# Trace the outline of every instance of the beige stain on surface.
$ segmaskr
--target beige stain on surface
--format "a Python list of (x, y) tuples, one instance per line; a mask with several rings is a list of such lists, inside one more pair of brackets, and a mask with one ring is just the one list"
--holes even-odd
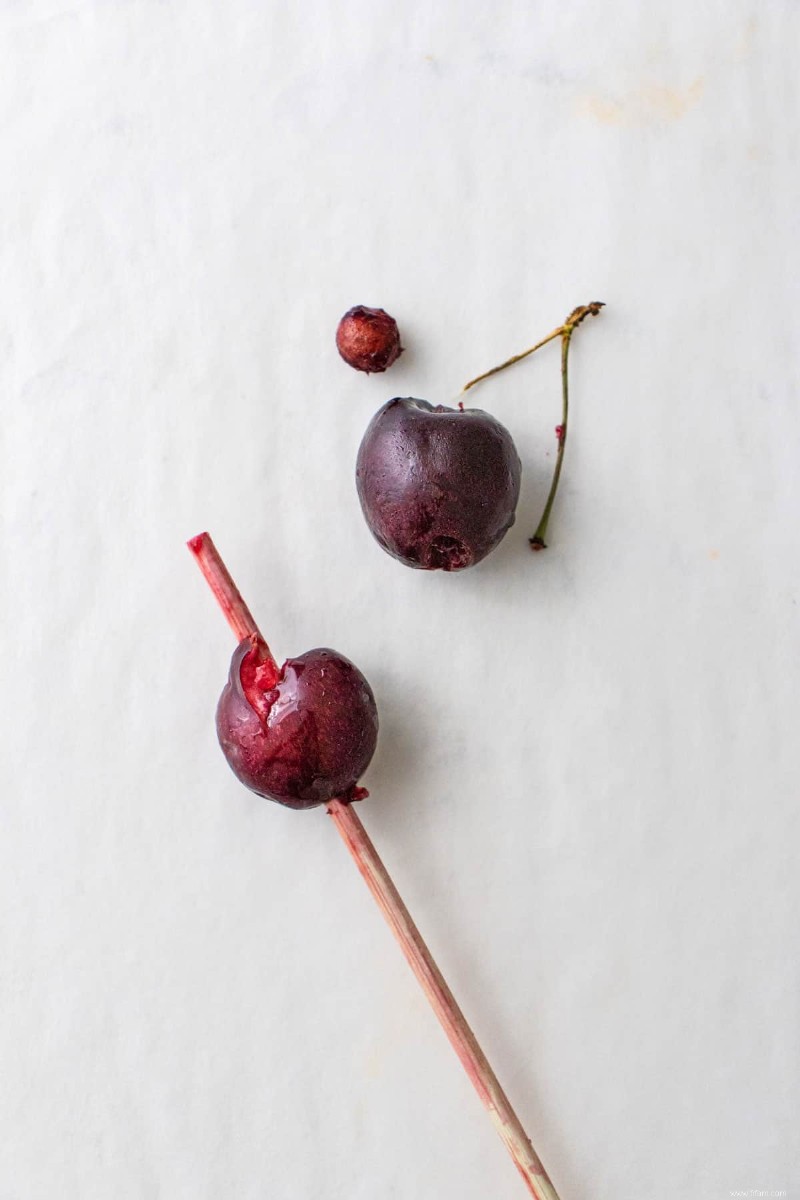
[(365, 1057), (364, 1066), (364, 1072), (368, 1080), (375, 1081), (380, 1078), (383, 1070), (384, 1062), (384, 1056), (382, 1052), (382, 1046), (374, 1045)]
[(705, 89), (705, 79), (699, 75), (687, 88), (679, 89), (653, 84), (646, 84), (618, 98), (608, 96), (597, 93), (582, 97), (578, 102), (578, 113), (605, 125), (625, 127), (670, 123), (684, 118), (699, 102)]
[(748, 57), (753, 49), (755, 39), (758, 29), (758, 20), (754, 17), (748, 20), (736, 44), (734, 52), (734, 62), (742, 62)]
[[(686, 87), (678, 88), (647, 82), (618, 96), (606, 93), (592, 92), (579, 97), (576, 103), (577, 113), (605, 126), (630, 127), (673, 123), (681, 119), (694, 109), (701, 99), (706, 88), (706, 81), (703, 75), (699, 75)], [(750, 57), (755, 49), (759, 26), (757, 18), (751, 17), (740, 29), (738, 36), (725, 55), (727, 65), (742, 63)], [(652, 71), (661, 59), (661, 47), (657, 45), (651, 48), (646, 61)]]

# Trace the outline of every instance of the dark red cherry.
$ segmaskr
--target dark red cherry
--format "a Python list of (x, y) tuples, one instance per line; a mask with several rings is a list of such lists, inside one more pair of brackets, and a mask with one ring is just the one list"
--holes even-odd
[(378, 718), (373, 694), (364, 676), (349, 660), (327, 648), (317, 648), (285, 662), (278, 672), (263, 643), (256, 636), (242, 641), (233, 654), (228, 682), (218, 702), (216, 718), (218, 738), (228, 763), (240, 781), (256, 793), (295, 809), (313, 808), (335, 797), (352, 797), (358, 781), (373, 756), (377, 740)]
[(348, 311), (342, 318), (337, 329), (336, 342), (340, 356), (355, 369), (368, 373), (383, 372), (396, 361), (402, 350), (397, 322), (382, 309), (357, 306)]
[(501, 540), (514, 521), (520, 486), (521, 464), (510, 433), (493, 416), (479, 409), (457, 410), (410, 398), (395, 398), (384, 405), (372, 419), (359, 448), (356, 473), (358, 495), (368, 526), (382, 547), (408, 566), (430, 570), (460, 570), (480, 562)]

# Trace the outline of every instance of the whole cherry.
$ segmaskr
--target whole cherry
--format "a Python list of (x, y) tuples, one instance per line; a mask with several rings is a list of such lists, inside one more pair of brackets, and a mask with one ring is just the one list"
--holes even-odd
[(408, 566), (429, 570), (459, 571), (480, 561), (497, 545), (514, 522), (520, 487), (521, 463), (510, 434), (493, 416), (481, 410), (458, 410), (410, 398), (394, 398), (382, 407), (371, 422), (359, 447), (356, 470), (357, 490), (367, 524), (381, 547)]
[[(387, 552), (407, 566), (427, 570), (460, 571), (481, 561), (496, 547), (514, 523), (520, 488), (521, 464), (512, 437), (501, 423), (484, 410), (447, 407), (412, 398), (395, 398), (386, 403), (372, 419), (361, 441), (356, 462), (356, 486), (364, 517), (376, 540)], [(547, 528), (561, 474), (568, 429), (568, 353), (573, 332), (588, 315), (597, 315), (603, 306), (599, 301), (575, 309), (564, 323), (532, 347), (468, 382), (461, 394), (557, 338), (561, 338), (562, 418), (556, 429), (557, 451), (552, 483), (540, 522), (529, 543), (533, 550), (545, 549)]]

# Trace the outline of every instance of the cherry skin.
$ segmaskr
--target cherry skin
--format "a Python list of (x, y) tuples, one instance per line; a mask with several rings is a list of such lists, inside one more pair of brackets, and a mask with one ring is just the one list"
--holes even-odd
[(218, 703), (216, 718), (218, 738), (229, 765), (241, 782), (258, 794), (295, 809), (313, 808), (335, 797), (357, 799), (356, 783), (372, 759), (377, 740), (378, 718), (373, 693), (362, 673), (348, 660), (331, 649), (317, 648), (288, 661), (278, 670), (264, 644), (256, 635), (241, 642), (232, 657), (229, 678)]
[(357, 306), (348, 311), (342, 318), (337, 329), (336, 342), (340, 356), (351, 366), (366, 373), (381, 373), (393, 364), (402, 352), (398, 327), (396, 321), (382, 309)]
[(493, 416), (479, 409), (457, 410), (411, 398), (395, 398), (383, 406), (373, 418), (362, 440), (357, 457), (356, 476), (358, 494), (367, 524), (379, 544), (390, 554), (407, 565), (418, 569), (456, 571), (477, 564), (494, 549), (514, 522), (520, 487), (521, 463), (510, 434)]

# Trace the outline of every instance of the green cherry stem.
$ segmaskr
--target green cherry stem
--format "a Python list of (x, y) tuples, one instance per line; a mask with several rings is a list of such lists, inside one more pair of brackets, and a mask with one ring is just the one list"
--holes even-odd
[(561, 345), (562, 409), (562, 420), (556, 431), (558, 446), (555, 467), (550, 489), (544, 509), (535, 533), (529, 539), (529, 544), (532, 550), (537, 551), (547, 548), (547, 544), (545, 540), (549, 519), (559, 484), (568, 429), (569, 406), (568, 383), (568, 353), (574, 326), (562, 332)]
[(530, 548), (536, 551), (546, 548), (546, 533), (561, 474), (568, 429), (569, 405), (568, 378), (568, 355), (572, 336), (575, 330), (587, 316), (596, 316), (604, 306), (604, 302), (591, 302), (573, 310), (564, 323), (526, 351), (513, 356), (497, 366), (469, 381), (462, 390), (462, 394), (480, 382), (523, 360), (556, 338), (561, 338), (562, 416), (561, 423), (556, 429), (558, 448), (552, 483), (541, 518), (534, 534), (529, 540)]
[(563, 334), (564, 326), (562, 325), (555, 329), (544, 338), (525, 351), (515, 355), (489, 370), (470, 380), (462, 389), (462, 395), (479, 383), (497, 374), (508, 367), (520, 362)]

